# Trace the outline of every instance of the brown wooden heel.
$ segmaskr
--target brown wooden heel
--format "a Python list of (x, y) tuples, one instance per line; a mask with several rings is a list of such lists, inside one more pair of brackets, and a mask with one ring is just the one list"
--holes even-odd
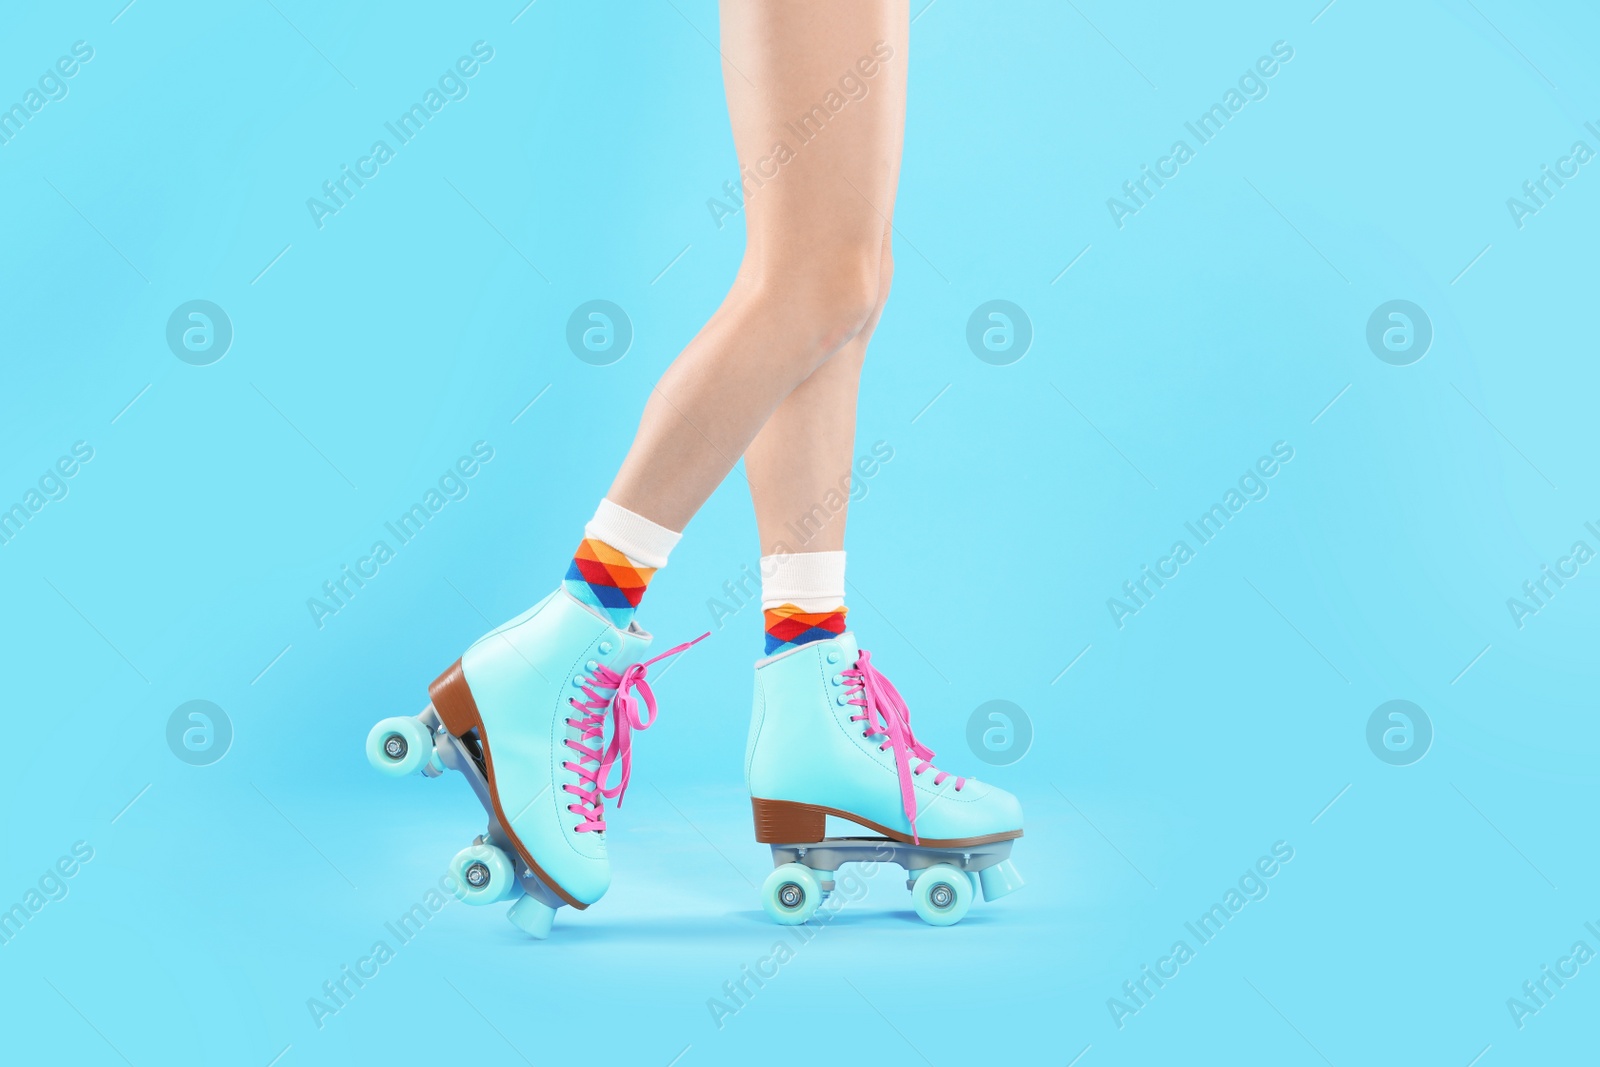
[(757, 841), (766, 844), (810, 844), (824, 841), (827, 816), (835, 816), (894, 841), (935, 849), (969, 848), (1023, 837), (1021, 829), (964, 838), (923, 838), (915, 842), (911, 836), (851, 812), (829, 807), (793, 802), (752, 798)]
[(470, 731), (481, 726), (481, 718), (463, 673), (462, 663), (459, 659), (429, 685), (429, 692), (434, 707), (449, 733), (457, 737), (463, 737)]
[(753, 797), (752, 802), (757, 843), (778, 844), (791, 844), (821, 842), (825, 836), (826, 816), (824, 809), (796, 802), (769, 800)]

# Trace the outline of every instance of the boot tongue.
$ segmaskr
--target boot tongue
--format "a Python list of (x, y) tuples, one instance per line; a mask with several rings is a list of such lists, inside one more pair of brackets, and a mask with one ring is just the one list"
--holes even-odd
[(854, 667), (859, 656), (859, 648), (853, 631), (846, 631), (827, 642), (837, 647), (841, 653), (840, 666), (845, 669)]
[(619, 660), (627, 664), (638, 662), (646, 658), (654, 636), (638, 625), (637, 621), (631, 621), (627, 630), (620, 632), (622, 639), (618, 648), (618, 654), (609, 658), (608, 664), (620, 674), (622, 669), (617, 665)]

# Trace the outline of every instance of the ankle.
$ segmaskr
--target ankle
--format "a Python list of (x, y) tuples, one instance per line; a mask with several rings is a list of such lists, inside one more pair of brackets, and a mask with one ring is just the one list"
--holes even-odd
[(594, 518), (585, 526), (585, 534), (564, 577), (564, 587), (576, 599), (606, 617), (618, 629), (627, 629), (652, 577), (665, 563), (681, 535), (607, 500), (602, 500)]
[(765, 655), (771, 656), (811, 642), (831, 639), (844, 632), (847, 609), (843, 603), (845, 553), (841, 551), (783, 554), (763, 557), (761, 561), (765, 631)]

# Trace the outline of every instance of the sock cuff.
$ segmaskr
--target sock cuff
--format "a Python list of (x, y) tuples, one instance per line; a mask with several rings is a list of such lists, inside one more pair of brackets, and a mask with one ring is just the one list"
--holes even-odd
[(637, 564), (656, 569), (666, 566), (670, 552), (681, 539), (681, 533), (672, 531), (607, 499), (602, 499), (593, 519), (584, 528), (585, 537), (601, 541), (622, 553)]
[(809, 612), (818, 612), (842, 606), (844, 601), (846, 552), (840, 550), (808, 553), (789, 553), (761, 557), (760, 570), (762, 577), (762, 607), (769, 610), (789, 603)]

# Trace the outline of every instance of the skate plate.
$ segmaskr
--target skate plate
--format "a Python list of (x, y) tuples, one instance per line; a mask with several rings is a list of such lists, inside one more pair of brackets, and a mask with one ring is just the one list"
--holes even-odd
[(1021, 887), (1023, 880), (1009, 860), (1014, 839), (957, 847), (937, 847), (906, 843), (879, 836), (825, 838), (814, 842), (770, 845), (775, 866), (761, 888), (762, 905), (768, 916), (781, 925), (798, 925), (808, 922), (837, 887), (834, 875), (844, 863), (893, 863), (905, 869), (913, 906), (919, 917), (933, 926), (951, 926), (961, 921), (978, 893), (991, 902)]
[(478, 839), (480, 843), (486, 842), (500, 849), (515, 860), (518, 881), (524, 892), (552, 909), (559, 909), (565, 903), (529, 869), (518, 854), (511, 840), (495, 813), (487, 779), (478, 760), (462, 741), (447, 731), (432, 704), (416, 717), (432, 730), (436, 754), (445, 768), (456, 770), (465, 777), (488, 816), (488, 831)]
[[(829, 876), (845, 863), (896, 863), (908, 872), (908, 888), (914, 881), (916, 872), (940, 864), (947, 864), (974, 875), (1009, 860), (1014, 840), (1008, 840), (963, 848), (935, 848), (903, 843), (880, 836), (828, 838), (812, 844), (770, 845), (775, 867), (787, 863), (799, 863)], [(832, 878), (822, 879), (823, 890), (831, 891), (834, 887)]]
[(487, 814), (488, 828), (449, 863), (450, 876), (457, 881), (456, 894), (466, 903), (480, 905), (512, 900), (508, 918), (523, 931), (540, 940), (548, 936), (555, 912), (566, 903), (520, 856), (510, 834), (497, 817), (478, 740), (451, 735), (434, 705), (430, 704), (419, 715), (391, 717), (377, 723), (367, 737), (368, 762), (385, 774), (402, 775), (419, 771), (428, 778), (438, 778), (448, 770), (458, 771), (467, 781)]

